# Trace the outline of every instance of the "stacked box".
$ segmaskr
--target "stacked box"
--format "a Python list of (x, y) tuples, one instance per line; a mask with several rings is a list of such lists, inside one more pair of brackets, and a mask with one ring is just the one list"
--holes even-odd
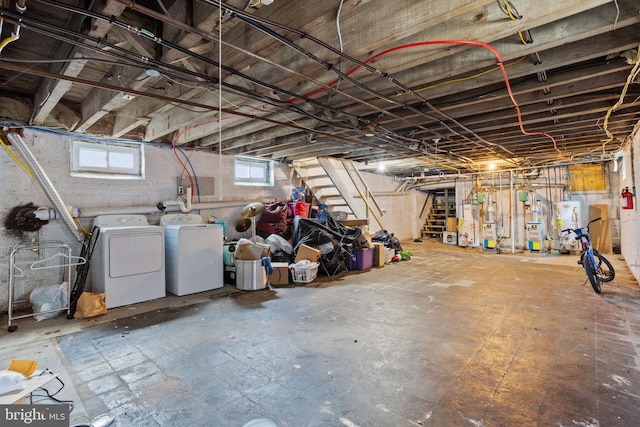
[(285, 262), (270, 262), (273, 269), (273, 272), (270, 277), (270, 284), (275, 285), (289, 285), (289, 264)]
[(384, 266), (385, 262), (385, 248), (383, 243), (374, 242), (373, 245), (374, 252), (373, 257), (373, 266)]
[(295, 259), (295, 263), (305, 259), (313, 262), (317, 262), (321, 256), (321, 252), (319, 249), (308, 246), (308, 245), (303, 244), (298, 247)]

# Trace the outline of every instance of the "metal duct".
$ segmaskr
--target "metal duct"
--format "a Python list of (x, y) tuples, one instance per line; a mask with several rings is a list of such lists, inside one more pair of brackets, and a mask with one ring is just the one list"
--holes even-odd
[(42, 188), (49, 199), (56, 208), (61, 218), (67, 227), (80, 243), (84, 240), (84, 235), (79, 226), (68, 211), (65, 204), (42, 168), (19, 134), (12, 132), (8, 134), (8, 138), (11, 142), (20, 152), (23, 158), (38, 180)]

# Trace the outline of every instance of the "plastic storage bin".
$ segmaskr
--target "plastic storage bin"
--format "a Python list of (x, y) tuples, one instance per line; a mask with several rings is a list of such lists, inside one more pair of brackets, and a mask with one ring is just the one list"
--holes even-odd
[(319, 263), (312, 262), (307, 266), (301, 267), (295, 264), (290, 264), (289, 268), (291, 272), (292, 279), (294, 283), (309, 283), (316, 279), (318, 271)]
[(348, 270), (364, 270), (372, 267), (373, 263), (374, 248), (367, 248), (363, 249), (358, 249), (354, 250), (352, 255), (348, 261)]

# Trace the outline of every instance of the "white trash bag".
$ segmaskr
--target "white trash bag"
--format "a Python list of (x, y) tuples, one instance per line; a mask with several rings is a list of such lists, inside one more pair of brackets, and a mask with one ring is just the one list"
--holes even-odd
[[(30, 302), (31, 302), (36, 321), (57, 317), (60, 313), (62, 309), (67, 308), (68, 292), (68, 285), (66, 281), (58, 285), (47, 285), (39, 287), (33, 290), (30, 295)], [(57, 311), (50, 311), (52, 310), (59, 310)]]

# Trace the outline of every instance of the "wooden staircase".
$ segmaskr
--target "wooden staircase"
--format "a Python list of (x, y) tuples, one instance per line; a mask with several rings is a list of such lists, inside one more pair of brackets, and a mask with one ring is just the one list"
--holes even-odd
[(421, 232), (422, 237), (438, 238), (441, 242), (444, 232), (447, 231), (447, 222), (449, 218), (456, 218), (456, 212), (455, 199), (453, 190), (438, 190), (432, 191), (429, 198), (432, 202), (427, 216)]
[(370, 218), (374, 219), (382, 230), (384, 227), (382, 219), (383, 213), (381, 209), (354, 163), (331, 158), (312, 158), (293, 162), (294, 170), (319, 203), (327, 205), (329, 212), (340, 211), (346, 213), (347, 220), (356, 221), (362, 220), (366, 224), (370, 224)]

